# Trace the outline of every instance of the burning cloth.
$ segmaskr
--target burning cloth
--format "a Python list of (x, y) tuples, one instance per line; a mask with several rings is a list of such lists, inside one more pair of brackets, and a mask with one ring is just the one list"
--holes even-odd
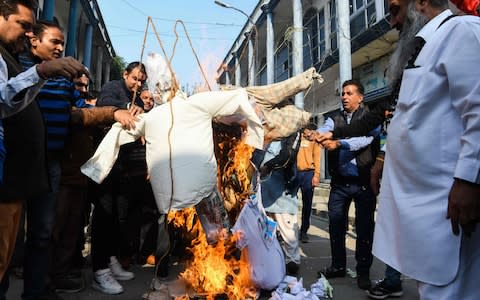
[[(144, 136), (146, 141), (146, 158), (152, 187), (158, 208), (161, 213), (167, 213), (171, 209), (180, 209), (194, 206), (213, 193), (217, 184), (217, 165), (214, 152), (212, 120), (219, 117), (239, 114), (246, 119), (247, 129), (245, 142), (251, 146), (258, 148), (263, 148), (263, 131), (261, 122), (248, 100), (247, 93), (244, 88), (232, 91), (222, 91), (198, 93), (185, 99), (178, 96), (171, 100), (172, 109), (168, 103), (156, 107), (149, 112), (140, 116), (135, 129), (131, 130), (124, 130), (119, 123), (114, 124), (99, 146), (93, 157), (82, 166), (82, 172), (96, 182), (101, 183), (109, 173), (117, 157), (120, 146)], [(170, 125), (173, 117), (173, 126)]]

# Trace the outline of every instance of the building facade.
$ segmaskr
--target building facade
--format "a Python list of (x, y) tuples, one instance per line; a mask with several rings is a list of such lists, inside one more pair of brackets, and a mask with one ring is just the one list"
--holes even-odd
[[(219, 76), (218, 84), (229, 84), (241, 86), (252, 85), (261, 85), (281, 81), (293, 76), (301, 70), (305, 70), (313, 66), (324, 78), (324, 84), (314, 84), (310, 90), (304, 94), (299, 106), (312, 113), (321, 125), (324, 115), (339, 109), (341, 105), (340, 93), (341, 89), (339, 70), (339, 38), (342, 33), (338, 29), (337, 0), (267, 0), (259, 2), (250, 16), (250, 20), (244, 26), (218, 70)], [(379, 100), (390, 95), (391, 90), (385, 76), (389, 57), (398, 40), (398, 33), (390, 28), (388, 20), (388, 0), (349, 0), (350, 14), (350, 33), (352, 77), (362, 82), (365, 87), (364, 101), (367, 103)]]
[(59, 24), (62, 28), (66, 39), (65, 52), (65, 56), (72, 56), (84, 64), (90, 71), (92, 81), (91, 88), (99, 90), (103, 84), (110, 80), (110, 67), (115, 53), (106, 28), (103, 18), (96, 0), (39, 0), (38, 3), (37, 19), (51, 21)]

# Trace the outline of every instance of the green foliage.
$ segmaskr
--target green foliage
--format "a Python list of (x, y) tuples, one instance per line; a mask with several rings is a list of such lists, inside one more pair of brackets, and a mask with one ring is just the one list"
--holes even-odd
[(117, 56), (113, 57), (111, 66), (110, 71), (110, 80), (117, 80), (121, 79), (126, 66), (125, 60), (120, 56)]

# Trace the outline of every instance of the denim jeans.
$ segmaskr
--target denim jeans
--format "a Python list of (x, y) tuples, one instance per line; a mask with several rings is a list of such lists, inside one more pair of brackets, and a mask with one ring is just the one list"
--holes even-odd
[(47, 281), (50, 265), (50, 260), (52, 241), (52, 235), (55, 218), (56, 197), (57, 197), (61, 176), (61, 168), (60, 161), (54, 160), (48, 160), (48, 166), (49, 176), (51, 187), (51, 191), (41, 196), (27, 199), (27, 205), (26, 209), (27, 219), (27, 234), (25, 250), (24, 273), (24, 292), (22, 296), (23, 300), (37, 299), (45, 294)]
[(312, 202), (314, 191), (312, 184), (312, 179), (314, 174), (314, 170), (306, 170), (302, 171), (298, 171), (297, 175), (302, 195), (302, 207), (301, 224), (300, 233), (307, 233), (310, 226), (310, 219), (312, 208)]
[(346, 259), (345, 236), (348, 224), (348, 212), (352, 199), (355, 203), (355, 224), (357, 236), (355, 257), (357, 262), (356, 270), (359, 275), (368, 274), (373, 260), (373, 256), (371, 252), (373, 239), (374, 225), (374, 214), (376, 202), (376, 198), (372, 191), (368, 185), (364, 186), (355, 183), (339, 184), (331, 184), (330, 198), (328, 203), (329, 225), (330, 241), (332, 257), (332, 266), (338, 268), (346, 268)]

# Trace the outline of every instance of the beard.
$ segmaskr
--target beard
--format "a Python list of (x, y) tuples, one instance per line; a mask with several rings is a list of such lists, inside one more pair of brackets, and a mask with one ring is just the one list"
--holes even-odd
[(400, 31), (399, 39), (396, 48), (392, 54), (389, 63), (389, 67), (386, 74), (392, 86), (395, 86), (397, 82), (401, 79), (402, 74), (405, 67), (412, 54), (412, 44), (416, 35), (427, 22), (427, 18), (415, 9), (414, 1), (409, 1), (407, 9), (407, 15)]

